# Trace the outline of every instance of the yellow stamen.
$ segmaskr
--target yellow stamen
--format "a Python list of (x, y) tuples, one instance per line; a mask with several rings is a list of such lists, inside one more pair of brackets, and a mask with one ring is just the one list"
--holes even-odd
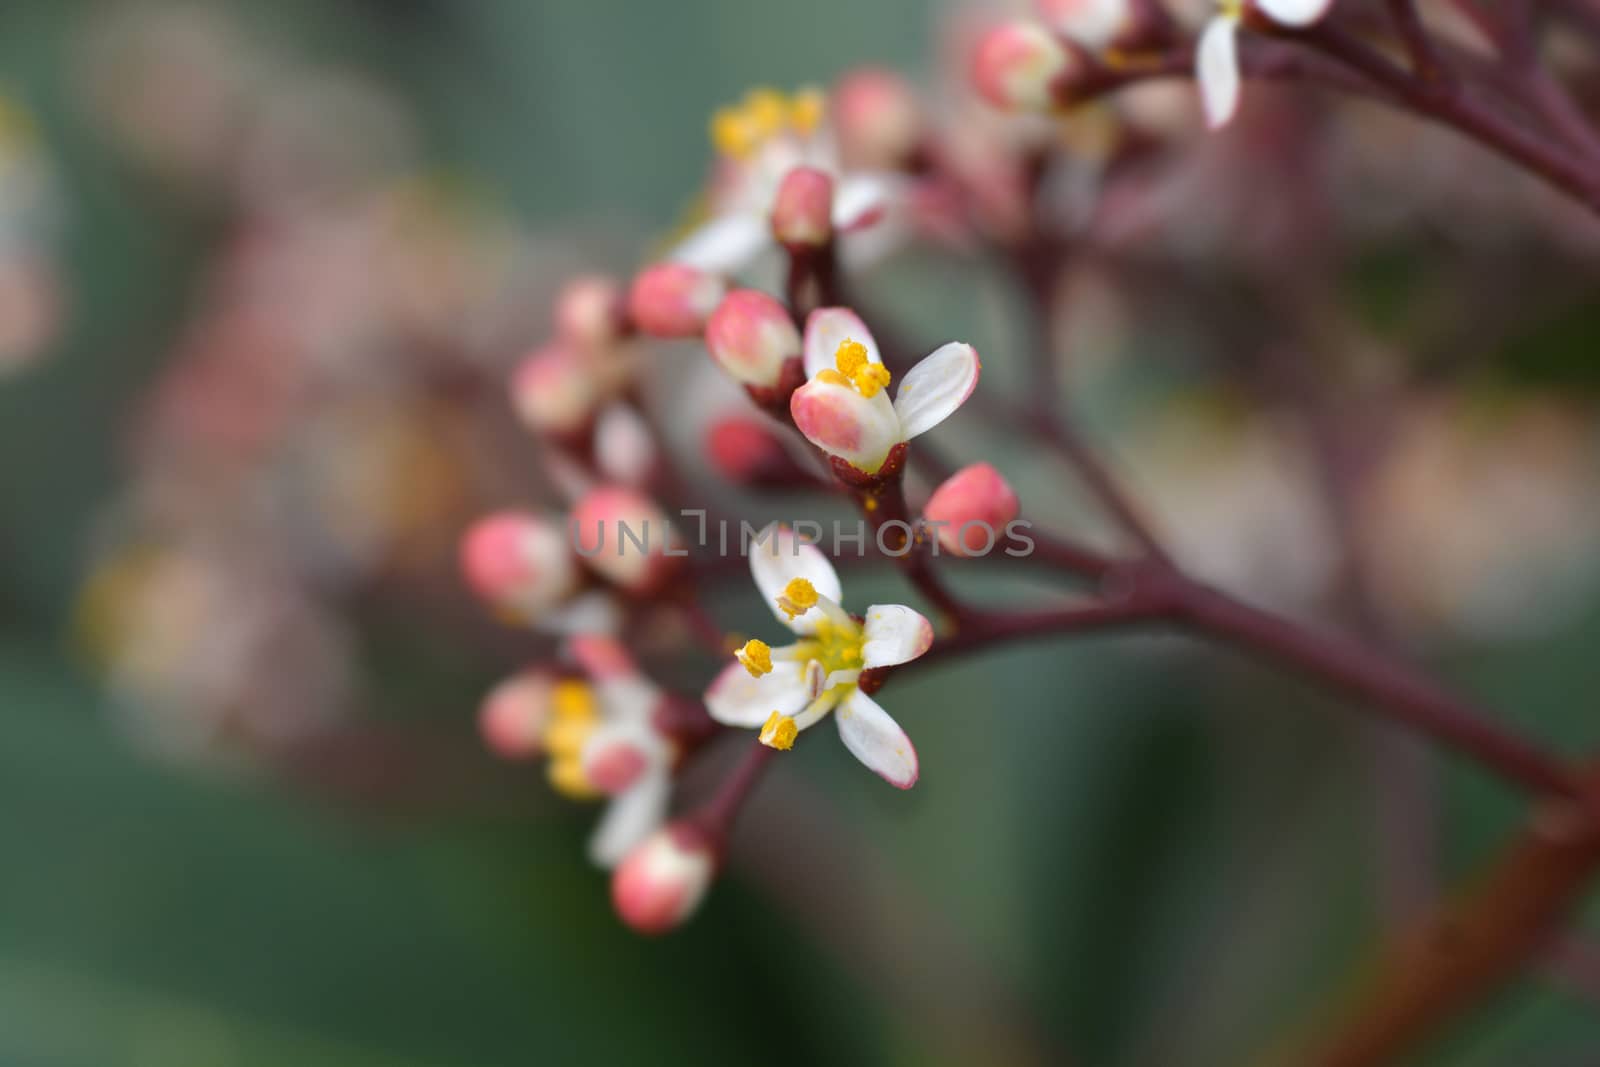
[(1225, 17), (1234, 21), (1239, 21), (1243, 18), (1245, 5), (1244, 0), (1219, 0), (1219, 11)]
[(786, 95), (772, 88), (757, 88), (747, 92), (744, 104), (744, 113), (750, 125), (763, 140), (780, 133), (786, 124), (788, 101)]
[(794, 130), (803, 135), (808, 135), (814, 132), (821, 123), (825, 110), (825, 96), (820, 90), (813, 88), (799, 90), (793, 97), (789, 109), (789, 123)]
[(600, 793), (588, 779), (584, 771), (581, 759), (574, 755), (568, 755), (549, 761), (547, 771), (548, 779), (553, 788), (567, 797), (577, 800), (586, 800), (596, 798)]
[(791, 618), (797, 617), (817, 604), (818, 594), (811, 582), (803, 578), (795, 578), (788, 582), (782, 594), (777, 599), (778, 606)]
[(890, 372), (880, 363), (872, 362), (865, 344), (847, 338), (840, 343), (836, 350), (834, 359), (837, 370), (825, 370), (819, 373), (818, 377), (833, 384), (852, 384), (861, 395), (869, 399), (877, 395), (891, 380)]
[(853, 381), (860, 394), (869, 399), (875, 396), (889, 384), (892, 375), (882, 363), (869, 363), (853, 375)]
[(773, 711), (764, 725), (759, 735), (759, 742), (778, 751), (786, 751), (792, 748), (798, 733), (798, 728), (792, 718)]
[(758, 639), (750, 639), (736, 654), (736, 658), (753, 677), (760, 677), (773, 671), (770, 646)]
[(594, 722), (568, 718), (553, 718), (546, 727), (543, 740), (545, 748), (555, 757), (559, 758), (578, 755), (594, 729)]
[(850, 380), (838, 371), (832, 368), (825, 368), (817, 373), (816, 380), (839, 386), (850, 386)]
[(552, 709), (555, 716), (561, 719), (580, 721), (591, 721), (598, 715), (592, 688), (585, 682), (573, 678), (557, 682), (552, 691)]
[(869, 354), (865, 345), (852, 339), (847, 338), (837, 347), (834, 359), (838, 372), (847, 377), (853, 377), (869, 363)]
[(714, 114), (710, 124), (710, 138), (717, 152), (733, 159), (745, 159), (754, 153), (758, 143), (758, 138), (745, 113), (739, 109), (726, 107), (720, 109)]

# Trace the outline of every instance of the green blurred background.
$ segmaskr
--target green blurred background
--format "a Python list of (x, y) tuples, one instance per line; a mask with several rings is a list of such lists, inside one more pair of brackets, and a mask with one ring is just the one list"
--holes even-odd
[[(890, 794), (833, 745), (803, 746), (759, 802), (765, 817), (695, 923), (658, 943), (630, 936), (611, 915), (603, 877), (582, 860), (590, 814), (547, 804), (537, 777), (493, 794), (501, 803), (361, 811), (270, 778), (178, 770), (143, 758), (105, 724), (104, 698), (70, 641), (73, 605), (98, 510), (118, 484), (128, 404), (165, 358), (213, 234), (207, 214), (138, 176), (88, 129), (72, 80), (71, 42), (103, 9), (66, 0), (11, 0), (0, 14), (0, 81), (36, 114), (69, 200), (70, 331), (50, 359), (0, 390), (0, 1062), (21, 1065), (449, 1065), (531, 1063), (939, 1063), (1233, 1064), (1314, 1013), (1375, 936), (1368, 734), (1312, 692), (1226, 655), (1167, 639), (1097, 639), (944, 666), (895, 685), (894, 706), (917, 740), (925, 774), (912, 795)], [(917, 72), (934, 46), (933, 11), (915, 0), (625, 3), (602, 0), (280, 0), (240, 7), (244, 24), (305, 56), (372, 72), (417, 110), (431, 158), (510, 207), (534, 232), (599, 233), (610, 248), (636, 250), (680, 212), (704, 170), (706, 114), (750, 85), (820, 83), (868, 59)], [(1593, 710), (1600, 612), (1537, 643), (1445, 657), (1456, 680), (1572, 751), (1600, 740)], [(1600, 1062), (1600, 1017), (1560, 982), (1533, 977), (1449, 1039), (1429, 1062), (1477, 1067)], [(472, 736), (472, 706), (489, 680), (471, 660), (438, 655), (417, 683), (411, 648), (375, 642), (371, 660), (379, 688)], [(1518, 799), (1454, 763), (1444, 773), (1444, 876), (1458, 879), (1517, 823)], [(810, 869), (824, 837), (840, 870)]]

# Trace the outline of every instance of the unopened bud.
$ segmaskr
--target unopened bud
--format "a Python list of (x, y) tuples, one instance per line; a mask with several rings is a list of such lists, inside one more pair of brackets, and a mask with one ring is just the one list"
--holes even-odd
[(848, 169), (875, 171), (900, 169), (913, 156), (923, 136), (924, 119), (918, 98), (909, 83), (897, 73), (881, 68), (861, 68), (846, 74), (833, 90), (832, 114), (842, 162)]
[(719, 303), (725, 290), (724, 282), (717, 276), (683, 263), (663, 263), (646, 268), (636, 276), (629, 294), (628, 309), (635, 325), (649, 335), (662, 338), (696, 337), (702, 332), (707, 318)]
[(486, 696), (480, 707), (478, 725), (483, 740), (496, 755), (508, 759), (527, 759), (542, 752), (544, 732), (549, 719), (554, 679), (542, 670), (528, 670), (503, 680)]
[(511, 385), (513, 405), (524, 424), (538, 433), (569, 434), (579, 431), (593, 416), (598, 399), (598, 383), (592, 371), (578, 352), (558, 341), (537, 350), (523, 361), (513, 374)]
[(468, 529), (461, 543), (460, 560), (465, 579), (480, 597), (518, 621), (531, 622), (569, 596), (577, 587), (580, 574), (560, 526), (520, 512), (501, 512), (481, 518)]
[(935, 528), (941, 546), (957, 556), (980, 555), (992, 550), (1020, 509), (1017, 495), (997, 470), (987, 463), (977, 463), (964, 468), (943, 482), (930, 497), (924, 509), (924, 516), (929, 522), (941, 524)]
[(654, 592), (675, 572), (683, 551), (672, 543), (670, 526), (662, 512), (646, 497), (632, 490), (615, 487), (601, 487), (590, 492), (578, 501), (572, 512), (572, 532), (578, 554), (591, 569), (621, 588), (639, 594)]
[(581, 757), (585, 775), (597, 790), (608, 795), (616, 795), (636, 784), (652, 764), (652, 753), (659, 751), (659, 743), (649, 735), (650, 726), (628, 723), (596, 730), (585, 745)]
[(612, 875), (612, 896), (614, 907), (622, 920), (639, 933), (659, 935), (678, 927), (691, 916), (706, 895), (716, 868), (716, 851), (705, 832), (688, 823), (677, 822), (658, 830), (628, 854)]
[(1137, 14), (1132, 0), (1035, 0), (1035, 7), (1042, 19), (1058, 33), (1093, 51), (1098, 51), (1111, 45), (1135, 27)]
[(706, 326), (705, 339), (710, 354), (721, 369), (741, 383), (764, 388), (775, 387), (783, 376), (785, 363), (802, 355), (801, 337), (786, 308), (775, 299), (760, 291), (745, 289), (728, 293), (713, 312)]
[(556, 318), (558, 331), (561, 337), (587, 349), (599, 349), (615, 343), (621, 338), (626, 321), (626, 298), (620, 284), (611, 277), (592, 275), (573, 279), (562, 290), (556, 302)]
[(743, 415), (731, 415), (719, 419), (710, 426), (706, 436), (706, 450), (712, 465), (732, 484), (764, 488), (789, 488), (807, 484), (814, 479), (799, 464), (776, 432), (761, 420)]
[(596, 466), (603, 475), (615, 481), (630, 485), (641, 485), (654, 470), (657, 458), (655, 438), (649, 426), (635, 409), (627, 404), (618, 403), (610, 406), (601, 414), (595, 428), (594, 445)]
[(1076, 61), (1065, 45), (1038, 24), (1013, 22), (991, 29), (980, 41), (973, 57), (972, 75), (975, 86), (986, 99), (998, 107), (1010, 110), (1048, 111), (1058, 102), (1058, 83), (1068, 76)]
[(834, 183), (830, 174), (816, 168), (801, 166), (790, 170), (781, 181), (773, 202), (771, 223), (774, 239), (787, 247), (814, 247), (826, 245), (833, 237), (832, 219)]

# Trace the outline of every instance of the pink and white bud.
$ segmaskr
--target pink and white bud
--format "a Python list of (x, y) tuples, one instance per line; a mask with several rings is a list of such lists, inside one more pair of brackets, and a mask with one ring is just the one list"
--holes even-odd
[(980, 555), (992, 550), (1005, 536), (1006, 526), (1019, 516), (1020, 506), (1015, 492), (995, 468), (986, 463), (976, 463), (962, 469), (942, 483), (930, 497), (923, 511), (924, 519), (941, 525), (934, 526), (941, 547), (957, 556)]
[(623, 335), (627, 320), (626, 295), (616, 279), (606, 276), (590, 275), (572, 279), (562, 290), (556, 302), (556, 319), (558, 332), (562, 338), (589, 350), (599, 349), (616, 343)]
[(786, 308), (771, 296), (757, 290), (744, 289), (728, 293), (715, 309), (706, 325), (705, 340), (711, 356), (721, 369), (741, 383), (762, 388), (774, 388), (782, 379), (785, 363), (802, 355), (801, 337)]
[(635, 325), (646, 334), (661, 338), (680, 338), (698, 336), (703, 330), (706, 320), (725, 294), (725, 284), (720, 277), (687, 264), (667, 262), (645, 268), (635, 277), (628, 299), (628, 311)]
[(1048, 111), (1057, 104), (1059, 84), (1070, 74), (1076, 62), (1074, 55), (1050, 32), (1038, 24), (1015, 22), (1000, 25), (983, 36), (974, 53), (971, 71), (974, 84), (980, 93), (995, 106), (1010, 110)]
[(829, 174), (817, 168), (802, 166), (791, 169), (782, 179), (774, 198), (770, 219), (774, 239), (787, 247), (815, 247), (827, 244), (833, 237), (832, 217), (834, 196), (834, 180)]
[(595, 633), (584, 633), (572, 636), (565, 644), (566, 651), (588, 677), (596, 682), (635, 677), (641, 673), (638, 664), (622, 642), (612, 636)]
[(480, 597), (520, 622), (532, 622), (567, 598), (579, 585), (580, 573), (562, 530), (556, 525), (526, 513), (499, 512), (480, 519), (468, 529), (461, 542), (460, 563), (467, 582)]
[(615, 909), (624, 922), (640, 933), (657, 936), (678, 927), (694, 913), (710, 886), (717, 864), (716, 851), (707, 833), (688, 823), (677, 822), (658, 830), (628, 854), (612, 875), (612, 898)]
[(712, 465), (730, 482), (736, 485), (777, 488), (802, 485), (812, 480), (790, 452), (782, 439), (763, 421), (745, 415), (730, 415), (719, 419), (710, 426), (706, 435), (706, 451)]
[(1093, 51), (1106, 48), (1134, 29), (1137, 23), (1137, 13), (1133, 0), (1035, 0), (1035, 8), (1047, 25), (1058, 33)]
[(628, 404), (618, 403), (610, 406), (600, 415), (595, 428), (594, 443), (595, 465), (605, 477), (629, 485), (641, 485), (654, 470), (657, 462), (657, 448), (652, 430), (639, 413)]
[(887, 69), (867, 67), (855, 70), (842, 77), (834, 89), (831, 111), (842, 163), (849, 170), (883, 171), (899, 169), (907, 164), (923, 140), (925, 120), (920, 103), (911, 85), (900, 75)]
[(904, 439), (901, 422), (885, 392), (880, 390), (869, 398), (850, 385), (818, 376), (813, 378), (793, 394), (790, 405), (791, 415), (802, 434), (820, 449), (869, 474), (879, 470), (891, 450)]
[(480, 707), (478, 721), (480, 734), (490, 750), (504, 759), (521, 760), (537, 756), (542, 750), (544, 732), (549, 719), (554, 680), (546, 671), (528, 670), (501, 681), (485, 698)]
[(601, 730), (585, 747), (581, 757), (585, 778), (596, 789), (610, 797), (619, 794), (634, 786), (653, 765), (652, 747), (646, 738), (631, 730)]
[(542, 347), (526, 358), (513, 373), (511, 387), (513, 405), (522, 422), (534, 432), (561, 435), (577, 433), (592, 419), (599, 399), (599, 385), (593, 371), (579, 353), (564, 343), (557, 342)]
[(577, 554), (592, 570), (621, 588), (641, 595), (656, 591), (679, 568), (683, 550), (673, 542), (670, 523), (650, 499), (633, 490), (615, 487), (601, 487), (588, 492), (572, 509), (571, 531)]

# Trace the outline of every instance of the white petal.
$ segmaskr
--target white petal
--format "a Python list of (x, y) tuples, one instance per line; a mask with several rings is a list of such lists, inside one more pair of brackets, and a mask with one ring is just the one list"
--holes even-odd
[(896, 665), (916, 659), (928, 650), (935, 638), (931, 623), (919, 613), (903, 605), (890, 604), (869, 606), (864, 621), (863, 667), (867, 669)]
[(808, 665), (795, 661), (774, 662), (773, 671), (758, 678), (753, 676), (738, 662), (729, 663), (709, 686), (704, 697), (708, 713), (717, 721), (729, 726), (748, 728), (761, 727), (773, 711), (792, 716), (805, 707), (813, 698), (812, 687), (814, 680), (808, 672)]
[(860, 317), (846, 307), (817, 308), (808, 316), (804, 336), (804, 367), (808, 379), (813, 378), (818, 372), (835, 366), (835, 355), (840, 344), (848, 339), (865, 345), (870, 362), (882, 362), (876, 342)]
[(835, 716), (841, 738), (851, 753), (865, 765), (897, 788), (908, 789), (917, 781), (919, 770), (916, 752), (909, 738), (888, 713), (869, 696), (857, 689), (851, 693), (837, 710)]
[(837, 182), (832, 211), (832, 219), (835, 229), (842, 232), (860, 229), (881, 221), (888, 213), (891, 200), (904, 194), (904, 180), (898, 175), (863, 172), (844, 177)]
[(565, 635), (586, 633), (611, 634), (621, 630), (622, 610), (615, 597), (609, 590), (595, 590), (584, 594), (545, 614), (539, 619), (538, 628), (548, 633)]
[(1208, 124), (1214, 129), (1225, 125), (1233, 116), (1237, 108), (1240, 90), (1240, 79), (1236, 47), (1237, 25), (1236, 20), (1220, 15), (1209, 20), (1201, 36), (1196, 51), (1196, 76)]
[(970, 345), (954, 342), (942, 346), (910, 369), (902, 380), (895, 397), (894, 408), (900, 419), (903, 439), (908, 440), (934, 427), (956, 411), (976, 387), (981, 367), (977, 353)]
[(1332, 6), (1332, 0), (1255, 0), (1258, 8), (1273, 21), (1281, 25), (1292, 27), (1302, 27), (1309, 26), (1321, 19)]
[(803, 578), (809, 581), (818, 593), (837, 602), (843, 598), (840, 580), (832, 565), (819, 549), (802, 539), (790, 528), (774, 523), (763, 529), (749, 545), (751, 571), (756, 585), (767, 606), (781, 623), (798, 633), (812, 633), (823, 616), (823, 612), (814, 609), (795, 619), (790, 619), (777, 605), (777, 600), (792, 579)]
[(615, 866), (663, 822), (667, 811), (671, 782), (670, 775), (664, 772), (647, 774), (632, 787), (612, 799), (590, 839), (588, 849), (590, 859), (597, 865), (608, 869)]
[(732, 212), (711, 219), (690, 234), (667, 255), (668, 260), (687, 264), (712, 273), (723, 274), (733, 273), (748, 264), (772, 242), (766, 221), (755, 213)]

